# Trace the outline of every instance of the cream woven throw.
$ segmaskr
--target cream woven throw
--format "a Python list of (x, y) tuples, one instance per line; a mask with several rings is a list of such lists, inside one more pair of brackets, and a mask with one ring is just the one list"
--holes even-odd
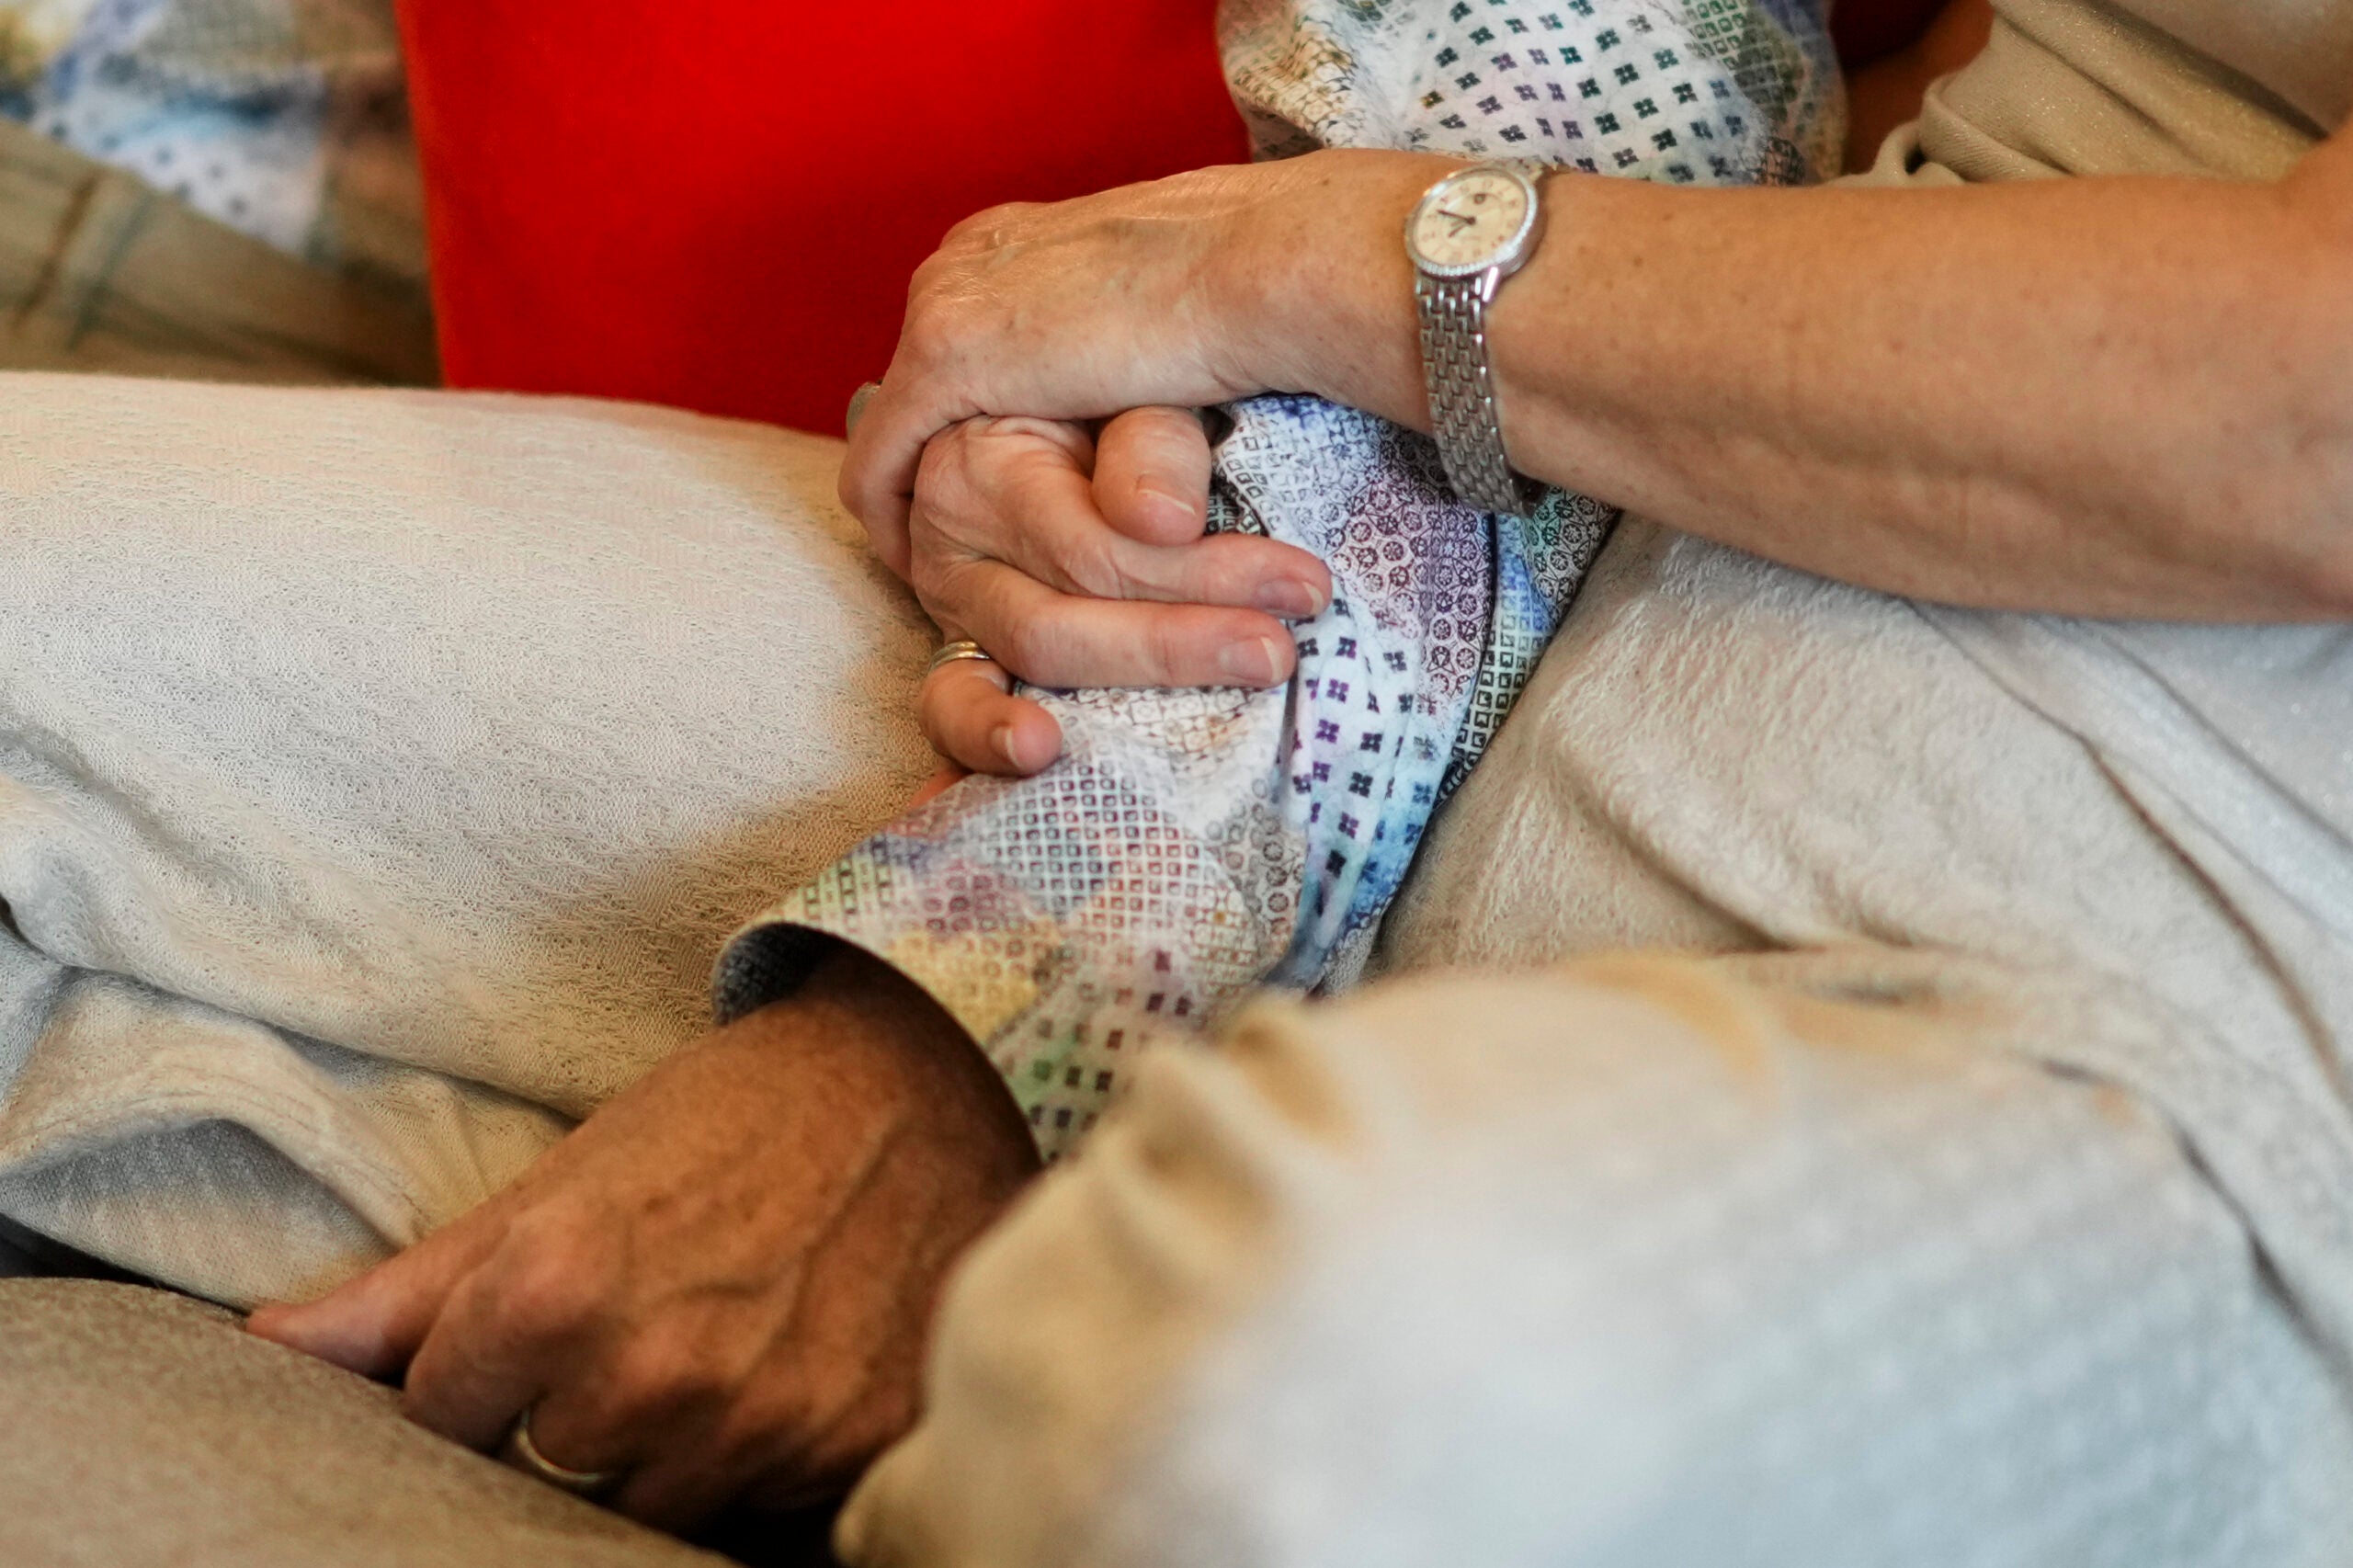
[[(0, 886), (17, 934), (0, 934), (0, 1213), (118, 1262), (232, 1301), (313, 1291), (460, 1213), (706, 1021), (707, 975), (727, 932), (801, 886), (729, 951), (720, 1000), (740, 1010), (791, 983), (800, 920), (877, 947), (933, 990), (991, 1048), (1051, 1152), (1085, 1132), (1136, 1051), (1196, 1037), (1253, 984), (1343, 983), (1360, 959), (1434, 810), (1498, 727), (1601, 538), (1607, 510), (1561, 495), (1527, 521), (1485, 517), (1446, 494), (1428, 443), (1370, 417), (1295, 397), (1239, 405), (1220, 452), (1220, 521), (1304, 542), (1334, 561), (1341, 600), (1308, 628), (1292, 695), (1054, 693), (1071, 755), (1029, 785), (971, 784), (878, 835), (926, 769), (904, 704), (930, 632), (829, 500), (833, 444), (637, 410), (456, 397), (281, 393), (19, 379), (0, 406)], [(1806, 6), (1659, 0), (1257, 1), (1229, 6), (1222, 26), (1237, 93), (1269, 153), (1347, 142), (1540, 159), (1604, 176), (1723, 183), (1825, 173), (1838, 139), (1836, 83), (1817, 14)]]

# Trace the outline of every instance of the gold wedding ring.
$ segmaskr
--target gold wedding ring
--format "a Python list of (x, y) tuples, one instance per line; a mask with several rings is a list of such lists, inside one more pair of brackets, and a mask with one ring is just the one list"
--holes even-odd
[(550, 1460), (536, 1444), (530, 1430), (532, 1411), (527, 1409), (510, 1431), (502, 1456), (517, 1468), (552, 1487), (583, 1498), (597, 1498), (611, 1491), (623, 1479), (621, 1471), (577, 1471)]
[(975, 642), (969, 640), (956, 640), (949, 642), (937, 651), (931, 659), (926, 672), (926, 676), (950, 664), (962, 661), (971, 661), (995, 664), (998, 662)]

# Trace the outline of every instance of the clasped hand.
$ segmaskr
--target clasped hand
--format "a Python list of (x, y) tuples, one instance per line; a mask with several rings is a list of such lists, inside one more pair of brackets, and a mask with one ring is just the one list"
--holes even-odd
[(1289, 677), (1296, 653), (1284, 622), (1317, 615), (1331, 597), (1329, 571), (1311, 553), (1252, 535), (1204, 535), (1211, 450), (1199, 416), (1188, 410), (1153, 406), (1112, 418), (1093, 440), (1079, 425), (1026, 418), (973, 417), (934, 437), (923, 457), (909, 518), (909, 577), (919, 597), (948, 636), (972, 638), (1000, 663), (949, 663), (927, 676), (922, 694), (923, 724), (935, 749), (966, 769), (1002, 774), (1031, 774), (1059, 755), (1060, 731), (1045, 709), (1011, 694), (1006, 670), (1041, 687), (1269, 687)]
[[(1307, 551), (1249, 536), (1203, 536), (1211, 449), (1193, 408), (1278, 389), (1316, 392), (1409, 419), (1424, 414), (1407, 267), (1395, 233), (1417, 194), (1451, 159), (1353, 150), (1193, 173), (1061, 203), (995, 208), (961, 224), (916, 274), (896, 356), (852, 437), (840, 489), (883, 561), (906, 579), (947, 635), (972, 639), (1016, 676), (1044, 687), (1275, 686), (1296, 664), (1285, 621), (1316, 615), (1331, 597), (1329, 572)], [(1059, 752), (1059, 733), (1044, 710), (1007, 694), (1002, 671), (960, 662), (927, 679), (921, 710), (933, 745), (962, 767), (1007, 775), (1035, 772)], [(1348, 301), (1384, 301), (1370, 326), (1349, 314)]]
[[(623, 1475), (614, 1506), (658, 1525), (683, 1526), (739, 1497), (777, 1506), (837, 1491), (915, 1418), (928, 1320), (950, 1265), (1037, 1170), (1034, 1145), (1000, 1078), (953, 1019), (884, 964), (842, 949), (793, 996), (689, 1045), (605, 1106), (504, 1193), (317, 1302), (256, 1312), (254, 1332), (371, 1376), (404, 1378), (404, 1408), (424, 1425), (478, 1449), (494, 1447), (528, 1411), (536, 1447), (554, 1464)], [(1329, 603), (1331, 576), (1312, 554), (1255, 536), (1205, 535), (1211, 452), (1196, 408), (1280, 386), (1331, 393), (1347, 376), (1311, 370), (1249, 330), (1248, 279), (1307, 254), (1346, 271), (1353, 235), (1387, 258), (1397, 217), (1430, 175), (1428, 159), (1320, 153), (1256, 169), (1214, 170), (1048, 208), (1001, 209), (962, 227), (917, 278), (899, 354), (853, 442), (841, 489), (885, 562), (908, 580), (948, 635), (975, 639), (1001, 664), (952, 663), (926, 681), (924, 723), (938, 750), (974, 771), (1034, 773), (1061, 748), (1051, 715), (1009, 692), (1006, 670), (1040, 686), (1275, 686), (1296, 664), (1287, 627)], [(1364, 176), (1336, 198), (1336, 168)]]

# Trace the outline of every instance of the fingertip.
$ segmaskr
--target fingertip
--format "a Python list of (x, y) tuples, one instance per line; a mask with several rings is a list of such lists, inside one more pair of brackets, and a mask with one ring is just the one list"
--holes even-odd
[(305, 1347), (302, 1343), (312, 1336), (322, 1302), (303, 1303), (267, 1302), (254, 1309), (247, 1316), (244, 1325), (248, 1332), (298, 1348)]
[(1051, 764), (1060, 755), (1063, 738), (1058, 722), (1037, 703), (1011, 694), (1009, 674), (999, 665), (967, 663), (945, 666), (931, 676), (921, 699), (926, 731), (936, 750), (965, 769), (995, 776), (1027, 777)]
[(282, 1322), (294, 1309), (288, 1303), (270, 1301), (256, 1306), (245, 1317), (242, 1325), (246, 1332), (267, 1339), (282, 1340)]
[(991, 746), (1016, 776), (1029, 777), (1043, 770), (1058, 758), (1062, 745), (1061, 727), (1051, 715), (1033, 703), (1016, 701), (1013, 711), (992, 731)]
[(836, 479), (836, 494), (844, 508), (863, 525), (875, 553), (894, 574), (905, 579), (911, 565), (909, 521), (917, 471), (926, 440), (890, 439), (892, 420), (883, 407), (888, 393), (877, 392), (851, 435)]
[(1276, 638), (1272, 657), (1274, 671), (1269, 686), (1279, 686), (1290, 680), (1296, 672), (1298, 661), (1298, 643), (1286, 628), (1285, 632)]
[(1267, 689), (1283, 684), (1292, 675), (1297, 664), (1297, 644), (1285, 626), (1264, 616), (1239, 616), (1218, 648), (1215, 655), (1218, 671), (1231, 685), (1255, 689)]
[(265, 1340), (367, 1376), (377, 1376), (394, 1369), (383, 1336), (337, 1312), (335, 1296), (301, 1306), (273, 1302), (257, 1309), (246, 1319), (246, 1331)]
[(1059, 724), (1040, 707), (1024, 699), (1009, 698), (991, 706), (992, 712), (977, 716), (955, 736), (956, 759), (972, 771), (996, 777), (1027, 778), (1043, 770), (1060, 756), (1063, 739)]
[(480, 1238), (498, 1233), (486, 1226), (475, 1232), (475, 1244), (468, 1245), (462, 1227), (443, 1233), (460, 1244), (453, 1245), (437, 1236), (363, 1272), (313, 1301), (298, 1304), (267, 1303), (248, 1316), (247, 1329), (255, 1335), (364, 1376), (378, 1378), (392, 1375), (405, 1366), (440, 1312), (451, 1286), (479, 1260)]
[(1143, 472), (1124, 483), (1111, 486), (1111, 494), (1097, 497), (1108, 523), (1120, 531), (1142, 542), (1165, 546), (1179, 545), (1199, 538), (1207, 527), (1206, 493), (1187, 494), (1182, 479), (1163, 473)]
[(1211, 449), (1197, 411), (1173, 407), (1145, 407), (1121, 415), (1106, 426), (1099, 438), (1095, 470), (1097, 507), (1113, 528), (1142, 543), (1163, 546), (1181, 545), (1198, 539), (1207, 527), (1209, 485), (1212, 464)]
[(1286, 621), (1310, 620), (1324, 612), (1331, 601), (1328, 582), (1319, 583), (1305, 577), (1272, 579), (1260, 585), (1256, 594), (1257, 608)]

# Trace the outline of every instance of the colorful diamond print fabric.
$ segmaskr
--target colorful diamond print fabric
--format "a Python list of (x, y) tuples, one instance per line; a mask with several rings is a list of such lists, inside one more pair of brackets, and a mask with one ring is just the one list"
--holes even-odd
[[(1302, 396), (1264, 396), (1227, 408), (1212, 489), (1212, 527), (1261, 532), (1314, 551), (1332, 566), (1336, 596), (1325, 614), (1297, 628), (1300, 668), (1287, 690), (1031, 692), (1063, 724), (1064, 756), (1037, 778), (970, 778), (875, 836), (736, 937), (719, 966), (720, 1013), (737, 1017), (796, 984), (826, 933), (873, 951), (926, 989), (985, 1046), (1051, 1158), (1091, 1129), (1139, 1053), (1204, 1033), (1256, 986), (1336, 989), (1358, 974), (1433, 812), (1478, 760), (1543, 651), (1614, 516), (1592, 499), (1554, 491), (1525, 519), (1481, 513), (1452, 497), (1429, 439), (1367, 415)], [(1681, 184), (1794, 183), (1835, 173), (1843, 107), (1821, 6), (1782, 0), (1229, 0), (1219, 19), (1230, 83), (1266, 157), (1339, 145), (1404, 148)]]

